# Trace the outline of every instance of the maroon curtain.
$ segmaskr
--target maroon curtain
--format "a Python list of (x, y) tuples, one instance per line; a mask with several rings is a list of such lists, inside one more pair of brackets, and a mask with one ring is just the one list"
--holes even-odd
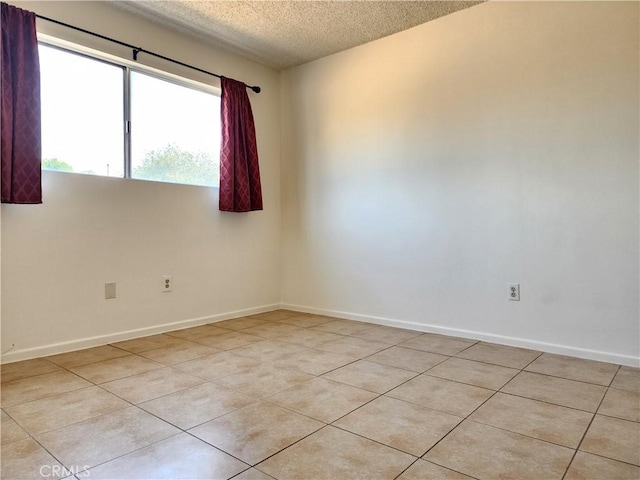
[(35, 14), (6, 4), (1, 2), (0, 7), (1, 22), (0, 57), (1, 68), (0, 87), (0, 130), (1, 180), (1, 202), (27, 204), (42, 203), (41, 180), (41, 127), (40, 104), (40, 75)]
[(219, 207), (220, 211), (239, 212), (244, 212), (256, 210), (262, 210), (262, 196), (254, 122), (250, 103), (245, 84), (222, 76), (221, 80), (222, 90), (221, 115), (222, 131), (221, 146)]

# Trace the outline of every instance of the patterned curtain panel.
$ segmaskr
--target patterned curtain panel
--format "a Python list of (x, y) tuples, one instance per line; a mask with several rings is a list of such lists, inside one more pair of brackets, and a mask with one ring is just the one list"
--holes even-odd
[(221, 143), (219, 208), (222, 211), (237, 212), (244, 212), (256, 210), (262, 210), (263, 206), (254, 121), (251, 107), (245, 84), (234, 80), (222, 77), (221, 82), (222, 88), (221, 111), (222, 134)]
[(1, 65), (0, 90), (0, 117), (1, 193), (1, 203), (11, 203), (26, 204), (42, 203), (41, 178), (41, 127), (40, 104), (40, 75), (35, 14), (6, 4), (0, 3), (1, 24), (0, 57)]

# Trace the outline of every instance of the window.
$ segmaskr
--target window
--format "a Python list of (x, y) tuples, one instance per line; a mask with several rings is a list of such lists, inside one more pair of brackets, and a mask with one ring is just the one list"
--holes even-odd
[(211, 186), (217, 185), (219, 174), (218, 162), (220, 139), (220, 98), (194, 82), (129, 65), (117, 63), (40, 43), (42, 114), (42, 145), (43, 169), (167, 182)]
[(124, 177), (124, 164), (123, 157), (124, 147), (123, 124), (124, 115), (123, 68), (58, 49), (40, 45), (42, 140), (42, 150), (43, 168), (81, 173)]
[(215, 155), (220, 150), (220, 134), (219, 97), (162, 80), (142, 73), (131, 72), (131, 155), (132, 177), (136, 178), (169, 182), (212, 186), (218, 178), (219, 172), (218, 160)]

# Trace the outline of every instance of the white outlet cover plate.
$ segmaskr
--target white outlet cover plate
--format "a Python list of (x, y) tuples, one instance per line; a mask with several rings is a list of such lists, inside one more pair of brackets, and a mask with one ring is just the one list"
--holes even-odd
[(109, 282), (105, 283), (105, 299), (112, 299), (116, 298), (116, 282)]
[(518, 284), (509, 284), (508, 287), (508, 299), (511, 301), (520, 301), (520, 285)]

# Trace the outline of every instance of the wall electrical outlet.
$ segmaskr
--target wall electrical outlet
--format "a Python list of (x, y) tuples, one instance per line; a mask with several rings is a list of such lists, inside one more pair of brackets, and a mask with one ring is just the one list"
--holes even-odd
[(508, 286), (509, 296), (509, 300), (514, 301), (520, 301), (520, 285), (518, 284), (509, 284)]
[(172, 290), (172, 276), (170, 275), (163, 275), (162, 278), (162, 291), (165, 292), (171, 292)]
[(107, 282), (109, 283), (105, 283), (105, 299), (112, 299), (116, 298), (116, 282)]

